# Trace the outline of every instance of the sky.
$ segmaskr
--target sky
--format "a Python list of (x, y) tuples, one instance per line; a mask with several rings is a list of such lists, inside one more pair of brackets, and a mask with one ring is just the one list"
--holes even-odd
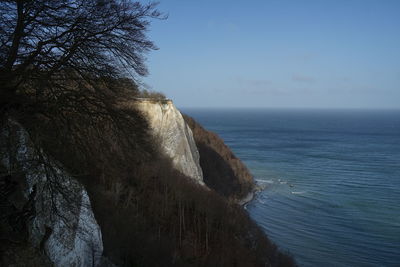
[(147, 64), (150, 74), (142, 80), (151, 90), (164, 92), (178, 107), (249, 108), (337, 108), (400, 109), (400, 0), (258, 0), (241, 1), (209, 0), (161, 0), (158, 9), (168, 15), (168, 19), (152, 21), (148, 36), (160, 49), (147, 54)]

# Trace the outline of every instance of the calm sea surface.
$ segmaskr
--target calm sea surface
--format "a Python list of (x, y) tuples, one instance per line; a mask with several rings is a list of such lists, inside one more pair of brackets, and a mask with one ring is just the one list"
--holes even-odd
[(400, 111), (269, 110), (227, 110), (183, 109), (184, 112), (193, 117), (206, 128), (217, 133), (246, 164), (258, 182), (266, 188), (246, 207), (250, 215), (264, 230), (267, 234), (283, 251), (287, 251), (293, 255), (300, 266), (400, 266)]

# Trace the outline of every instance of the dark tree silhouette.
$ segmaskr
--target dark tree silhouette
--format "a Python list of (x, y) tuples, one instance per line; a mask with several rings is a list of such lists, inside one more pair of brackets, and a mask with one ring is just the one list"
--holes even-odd
[(125, 100), (138, 90), (134, 80), (140, 76), (146, 75), (145, 54), (156, 47), (146, 36), (150, 20), (165, 18), (157, 11), (155, 3), (143, 4), (130, 0), (0, 0), (0, 129), (5, 126), (9, 117), (21, 123), (28, 133), (39, 162), (45, 166), (47, 179), (61, 192), (63, 177), (59, 175), (51, 159), (55, 158), (67, 166), (74, 175), (84, 176), (90, 167), (108, 170), (109, 176), (122, 167), (118, 164), (126, 157), (132, 164), (139, 153), (144, 158), (152, 151), (148, 142), (147, 123), (139, 113), (124, 106), (120, 100)]
[[(57, 101), (59, 106), (66, 101), (77, 101), (81, 98), (92, 97), (103, 103), (108, 97), (102, 92), (98, 95), (100, 91), (104, 91), (104, 85), (111, 84), (115, 85), (115, 80), (128, 75), (133, 78), (147, 74), (147, 70), (144, 61), (145, 53), (157, 47), (145, 36), (149, 25), (149, 19), (162, 18), (162, 14), (156, 10), (156, 3), (143, 4), (127, 0), (3, 0), (0, 3), (0, 107), (2, 111), (28, 104), (33, 105), (42, 102), (50, 102), (62, 97), (65, 101)], [(79, 89), (70, 89), (78, 85), (71, 82), (65, 82), (79, 80)]]
[(145, 36), (151, 19), (161, 19), (165, 18), (156, 8), (156, 3), (142, 4), (136, 1), (128, 0), (1, 0), (0, 4), (0, 119), (11, 113), (27, 128), (36, 147), (56, 146), (58, 141), (74, 150), (73, 154), (89, 159), (96, 149), (98, 154), (106, 154), (117, 147), (129, 147), (139, 153), (138, 144), (143, 144), (146, 137), (146, 122), (139, 114), (121, 104), (121, 100), (125, 100), (138, 91), (134, 79), (147, 74), (144, 54), (157, 47)]

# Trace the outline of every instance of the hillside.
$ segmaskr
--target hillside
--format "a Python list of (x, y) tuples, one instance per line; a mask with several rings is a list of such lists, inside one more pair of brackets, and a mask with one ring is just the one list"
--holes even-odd
[(200, 164), (203, 171), (204, 179), (206, 185), (225, 197), (232, 198), (239, 200), (254, 190), (254, 183), (252, 175), (244, 164), (234, 154), (218, 135), (205, 129), (192, 118), (184, 114), (184, 119), (192, 130), (200, 155)]
[[(101, 230), (102, 243), (92, 249), (95, 256), (102, 251), (98, 266), (110, 261), (118, 266), (266, 266), (293, 266), (292, 259), (278, 251), (277, 247), (269, 241), (263, 232), (248, 216), (246, 212), (241, 206), (228, 202), (226, 198), (209, 189), (176, 170), (170, 156), (166, 155), (159, 140), (153, 136), (152, 131), (145, 117), (134, 109), (130, 109), (136, 126), (128, 140), (137, 148), (132, 150), (122, 142), (115, 143), (115, 134), (102, 122), (90, 128), (86, 127), (83, 120), (75, 120), (76, 131), (60, 132), (53, 120), (48, 120), (36, 114), (16, 118), (27, 131), (28, 143), (20, 143), (19, 133), (25, 131), (6, 120), (2, 120), (2, 137), (3, 173), (1, 179), (10, 179), (16, 184), (28, 178), (33, 166), (42, 166), (38, 160), (44, 152), (48, 162), (45, 166), (51, 166), (56, 163), (58, 169), (74, 178), (78, 183), (83, 185), (88, 194), (95, 219)], [(83, 197), (71, 198), (72, 188), (63, 186), (63, 176), (58, 173), (45, 174), (40, 171), (36, 176), (40, 184), (36, 182), (38, 191), (34, 200), (36, 214), (40, 214), (44, 211), (50, 212), (48, 219), (41, 219), (43, 229), (50, 228), (50, 238), (45, 232), (37, 232), (38, 236), (27, 235), (23, 240), (27, 246), (45, 250), (47, 257), (55, 257), (60, 245), (67, 247), (62, 241), (59, 246), (51, 240), (61, 240), (54, 236), (56, 226), (64, 214), (68, 214), (74, 222), (74, 211), (69, 207), (79, 207)], [(32, 151), (24, 161), (10, 166), (4, 159), (21, 159), (17, 151)], [(68, 238), (80, 238), (80, 233), (66, 225)], [(21, 222), (30, 230), (37, 222), (37, 216)], [(55, 203), (67, 203), (58, 207), (56, 213), (51, 203), (55, 196), (60, 199)], [(39, 150), (31, 146), (30, 138), (43, 145)], [(15, 213), (9, 213), (2, 224), (8, 224)], [(9, 230), (11, 236), (18, 235), (21, 230)], [(78, 253), (88, 253), (78, 249), (75, 244), (71, 247)], [(77, 140), (87, 145), (80, 148), (76, 147)], [(49, 185), (58, 190), (48, 191)], [(6, 248), (7, 255), (14, 255)], [(23, 162), (31, 163), (26, 168)], [(97, 138), (97, 133), (101, 133), (101, 139)], [(79, 134), (82, 129), (87, 135)], [(12, 149), (4, 149), (11, 144)], [(94, 246), (84, 242), (85, 246)], [(6, 198), (2, 201), (10, 201)]]

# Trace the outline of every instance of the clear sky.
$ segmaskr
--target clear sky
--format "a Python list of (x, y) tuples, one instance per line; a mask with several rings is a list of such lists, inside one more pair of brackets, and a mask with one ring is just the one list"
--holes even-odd
[(162, 0), (158, 8), (169, 15), (167, 20), (153, 21), (149, 36), (160, 49), (148, 55), (149, 76), (143, 80), (152, 90), (164, 92), (179, 107), (229, 107), (304, 108), (400, 108), (400, 0), (250, 0), (246, 1), (202, 0)]

